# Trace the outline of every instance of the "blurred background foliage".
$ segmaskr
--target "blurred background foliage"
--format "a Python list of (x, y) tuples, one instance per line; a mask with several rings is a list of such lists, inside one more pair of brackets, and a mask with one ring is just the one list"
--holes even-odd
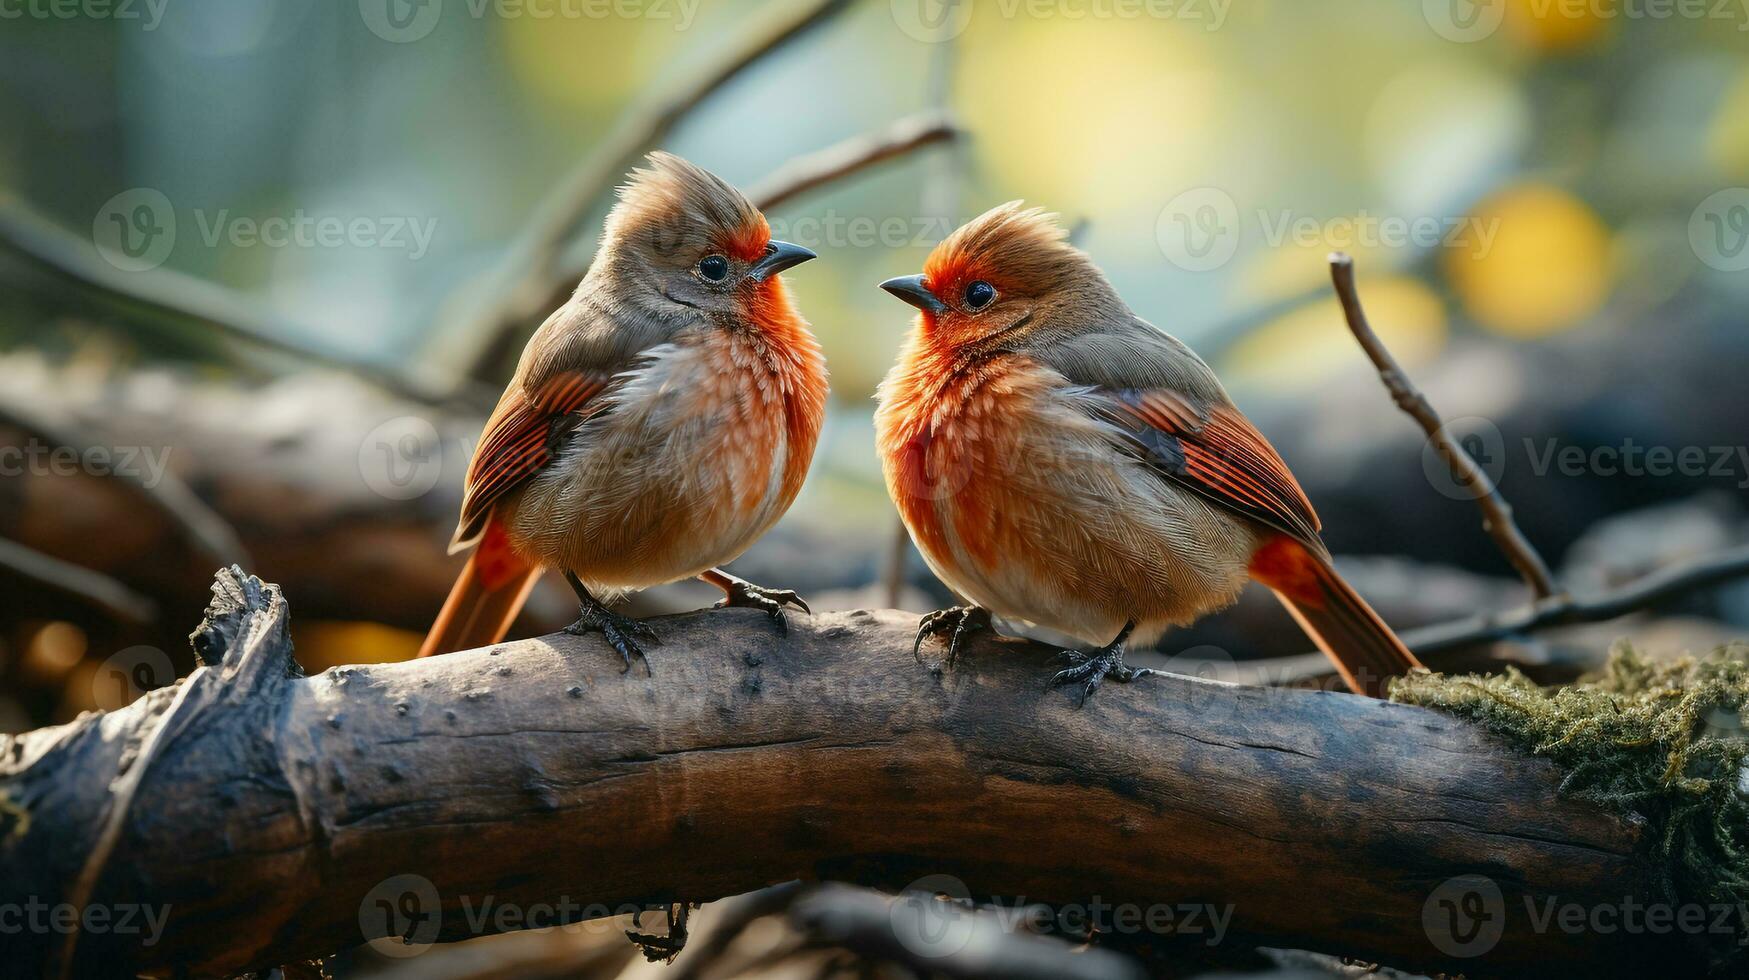
[[(1533, 413), (1537, 434), (1583, 443), (1619, 441), (1624, 420), (1655, 442), (1742, 444), (1740, 397), (1734, 387), (1704, 392), (1709, 405), (1740, 405), (1699, 429), (1661, 429), (1649, 419), (1694, 415), (1660, 388), (1613, 399), (1635, 368), (1741, 370), (1749, 275), (1705, 247), (1703, 200), (1749, 183), (1749, 8), (1707, 4), (1704, 17), (1629, 17), (1620, 3), (1488, 0), (1475, 8), (1502, 21), (1473, 41), (1452, 40), (1438, 0), (1352, 0), (1339, 6), (1279, 0), (1192, 0), (1150, 9), (1113, 0), (972, 0), (966, 29), (941, 43), (916, 36), (917, 0), (865, 0), (724, 84), (684, 118), (664, 145), (746, 188), (793, 158), (938, 104), (954, 112), (969, 134), (792, 200), (770, 216), (822, 255), (787, 278), (827, 349), (834, 377), (832, 425), (801, 503), (784, 526), (805, 528), (870, 582), (892, 523), (868, 429), (871, 398), (908, 325), (907, 311), (873, 288), (880, 279), (917, 270), (943, 232), (989, 206), (1018, 197), (1057, 211), (1138, 312), (1203, 351), (1296, 467), (1306, 479), (1339, 548), (1502, 572), (1463, 504), (1398, 519), (1365, 489), (1381, 472), (1357, 447), (1413, 433), (1372, 380), (1329, 295), (1325, 253), (1353, 252), (1372, 321), (1409, 371), (1426, 372), (1446, 416), (1509, 417), (1513, 398), (1580, 380), (1545, 371), (1513, 377), (1498, 364), (1565, 365), (1568, 351), (1619, 351), (1586, 415)], [(750, 34), (782, 4), (737, 0), (646, 0), (639, 16), (530, 16), (568, 0), (502, 7), (477, 0), (426, 0), (440, 15), (419, 39), (397, 44), (367, 28), (375, 0), (319, 4), (282, 0), (137, 0), (138, 18), (40, 15), (48, 0), (0, 20), (0, 202), (25, 206), (86, 241), (117, 193), (151, 187), (172, 202), (179, 234), (162, 268), (234, 290), (290, 341), (393, 373), (457, 381), (456, 336), (499, 283), (493, 272), (556, 185), (616, 127)], [(248, 359), (203, 327), (68, 301), (63, 285), (19, 274), (0, 297), (0, 346), (60, 364), (100, 361), (106, 370), (175, 369), (169, 403), (189, 379), (271, 381), (299, 371), (296, 360)], [(434, 229), (429, 248), (240, 246), (202, 233), (216, 221), (300, 216), (407, 220)], [(1611, 483), (1603, 504), (1562, 525), (1561, 488), (1525, 507), (1535, 536), (1558, 558), (1596, 517), (1631, 506), (1722, 492), (1735, 513), (1742, 488), (1721, 480)], [(1220, 231), (1232, 257), (1209, 268), (1177, 260), (1167, 243), (1186, 193), (1231, 205)], [(358, 621), (304, 623), (317, 649), (404, 650), (417, 630)], [(56, 677), (86, 657), (83, 639), (34, 619), (14, 647), (44, 652)], [(1380, 221), (1432, 221), (1457, 242), (1385, 243), (1363, 232)], [(1306, 433), (1294, 427), (1351, 394), (1367, 408)], [(600, 195), (571, 250), (586, 257), (610, 198)], [(1455, 352), (1553, 350), (1544, 360), (1469, 361)], [(1427, 489), (1413, 447), (1393, 463), (1417, 494)], [(477, 380), (495, 389), (508, 365), (491, 364)], [(199, 607), (165, 611), (185, 628)], [(1651, 358), (1665, 343), (1693, 355)], [(867, 232), (897, 218), (902, 234)], [(1728, 207), (1717, 233), (1736, 234)]]
[[(958, 221), (1007, 198), (1035, 201), (1089, 227), (1083, 241), (1138, 311), (1201, 347), (1240, 346), (1228, 374), (1236, 388), (1278, 381), (1271, 361), (1293, 360), (1300, 385), (1316, 385), (1320, 372), (1300, 359), (1347, 340), (1308, 305), (1229, 336), (1230, 322), (1323, 286), (1322, 253), (1344, 242), (1271, 243), (1258, 214), (1328, 221), (1362, 215), (1498, 221), (1493, 249), (1346, 246), (1374, 279), (1369, 299), (1412, 363), (1434, 358), (1454, 329), (1528, 339), (1582, 327), (1612, 300), (1650, 301), (1700, 280), (1742, 299), (1743, 276), (1717, 275), (1687, 254), (1689, 212), (1711, 192), (1749, 180), (1749, 15), (1653, 21), (1600, 16), (1611, 4), (1508, 0), (1503, 28), (1477, 43), (1454, 43), (1433, 29), (1419, 2), (1359, 0), (1340, 9), (1276, 0), (1182, 3), (1178, 17), (1068, 15), (1093, 0), (1041, 17), (1010, 0), (979, 0), (956, 45), (950, 103), (972, 131)], [(77, 231), (86, 228), (111, 196), (132, 187), (160, 189), (182, 215), (394, 215), (437, 222), (428, 255), (387, 248), (211, 248), (184, 227), (168, 266), (250, 293), (297, 329), (366, 360), (419, 359), (444, 311), (511, 241), (552, 184), (626, 113), (742, 33), (762, 5), (732, 0), (650, 6), (650, 17), (474, 16), (469, 0), (452, 0), (427, 37), (395, 45), (369, 32), (353, 2), (319, 5), (275, 0), (167, 0), (157, 27), (111, 19), (8, 19), (0, 32), (0, 187)], [(892, 3), (868, 2), (723, 87), (682, 124), (669, 146), (746, 187), (791, 158), (925, 106), (933, 47), (898, 28)], [(840, 403), (861, 406), (889, 362), (907, 318), (869, 285), (920, 265), (934, 234), (920, 196), (927, 163), (918, 159), (805, 198), (774, 218), (910, 219), (925, 241), (836, 247), (792, 283), (833, 358)], [(1224, 190), (1241, 213), (1238, 254), (1219, 269), (1189, 272), (1162, 261), (1155, 223), (1172, 196), (1198, 186)], [(36, 338), (27, 324), (4, 326), (12, 343)]]

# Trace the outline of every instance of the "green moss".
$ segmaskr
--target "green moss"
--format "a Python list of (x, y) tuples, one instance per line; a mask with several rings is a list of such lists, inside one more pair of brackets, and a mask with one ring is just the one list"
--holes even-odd
[[(1615, 648), (1601, 674), (1567, 687), (1541, 688), (1515, 670), (1488, 677), (1422, 674), (1400, 679), (1392, 689), (1392, 700), (1443, 710), (1474, 721), (1531, 752), (1550, 758), (1566, 772), (1560, 790), (1623, 814), (1635, 814), (1646, 820), (1646, 838), (1663, 868), (1664, 898), (1673, 903), (1728, 904), (1741, 910), (1749, 900), (1749, 760), (1749, 644), (1735, 643), (1702, 657), (1654, 663), (1623, 642)], [(1720, 962), (1743, 956), (1740, 936), (1714, 936)], [(1742, 931), (1743, 917), (1732, 916)]]

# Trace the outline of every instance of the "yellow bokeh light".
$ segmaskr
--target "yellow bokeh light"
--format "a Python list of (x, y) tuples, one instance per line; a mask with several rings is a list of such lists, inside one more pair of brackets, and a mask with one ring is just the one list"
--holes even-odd
[(423, 639), (421, 634), (380, 624), (358, 621), (311, 621), (293, 626), (293, 633), (300, 663), (312, 674), (335, 666), (357, 663), (389, 663), (412, 659), (416, 656)]
[(1225, 114), (1222, 88), (1208, 55), (1206, 37), (1194, 27), (1152, 19), (1092, 19), (1061, 22), (1058, 18), (1002, 17), (996, 5), (980, 5), (961, 41), (964, 46), (956, 81), (959, 107), (966, 118), (978, 121), (979, 164), (1027, 200), (1057, 208), (1117, 209), (1134, 204), (1138, 194), (1199, 179)]
[(1493, 232), (1492, 245), (1484, 250), (1447, 250), (1441, 256), (1444, 270), (1469, 314), (1486, 328), (1517, 338), (1541, 337), (1573, 326), (1595, 313), (1608, 296), (1613, 277), (1609, 230), (1586, 204), (1563, 190), (1543, 184), (1522, 184), (1502, 191), (1481, 202), (1474, 220)]
[[(1236, 293), (1245, 297), (1248, 306), (1259, 306), (1318, 289), (1328, 289), (1330, 279), (1328, 256), (1334, 249), (1349, 253), (1360, 269), (1384, 270), (1402, 266), (1405, 256), (1403, 250), (1356, 238), (1341, 239), (1336, 236), (1322, 236), (1316, 242), (1287, 238), (1277, 245), (1260, 249), (1250, 257), (1236, 278)], [(1344, 227), (1325, 222), (1321, 222), (1319, 227)]]
[(633, 17), (523, 17), (503, 18), (500, 29), (508, 61), (522, 85), (535, 96), (560, 105), (578, 107), (609, 107), (638, 102), (651, 85), (646, 61), (651, 46), (673, 47), (679, 35), (647, 30)]
[(1609, 25), (1603, 14), (1610, 12), (1605, 5), (1592, 0), (1507, 0), (1504, 21), (1513, 37), (1528, 47), (1545, 53), (1559, 53), (1573, 51), (1589, 45), (1604, 35)]
[[(1352, 337), (1335, 296), (1304, 305), (1255, 330), (1233, 345), (1222, 358), (1222, 373), (1236, 382), (1264, 385), (1277, 390), (1306, 390), (1345, 370), (1367, 366), (1365, 356)], [(1372, 278), (1362, 278), (1358, 285), (1371, 326), (1407, 370), (1431, 361), (1444, 347), (1448, 336), (1448, 319), (1438, 297), (1423, 283), (1406, 277)]]
[(25, 676), (39, 683), (47, 683), (61, 679), (77, 665), (87, 652), (88, 638), (83, 629), (70, 622), (56, 621), (45, 624), (31, 636), (25, 647), (20, 666)]
[(1707, 146), (1708, 154), (1720, 173), (1734, 178), (1749, 176), (1749, 70), (1740, 75), (1721, 100), (1708, 134)]

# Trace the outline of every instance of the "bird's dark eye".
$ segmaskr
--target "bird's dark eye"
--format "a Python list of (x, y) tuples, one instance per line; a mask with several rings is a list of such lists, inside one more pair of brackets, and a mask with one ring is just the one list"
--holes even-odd
[(701, 260), (698, 267), (700, 275), (711, 282), (720, 282), (727, 276), (729, 269), (729, 264), (726, 258), (720, 255), (710, 255)]
[(964, 301), (968, 309), (979, 310), (990, 304), (996, 296), (996, 290), (987, 281), (977, 280), (967, 286), (964, 293)]

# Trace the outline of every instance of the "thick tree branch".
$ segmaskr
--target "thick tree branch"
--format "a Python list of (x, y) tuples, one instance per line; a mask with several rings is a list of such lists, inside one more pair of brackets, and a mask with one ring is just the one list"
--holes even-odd
[[(938, 677), (910, 659), (914, 617), (884, 612), (796, 618), (784, 636), (760, 613), (728, 609), (660, 619), (653, 678), (623, 672), (598, 638), (545, 637), (432, 659), (282, 678), (285, 606), (274, 591), (227, 574), (220, 586), (248, 604), (197, 634), (213, 667), (120, 711), (0, 742), (0, 903), (66, 901), (111, 809), (110, 781), (129, 769), (138, 783), (89, 904), (144, 903), (169, 914), (160, 940), (87, 929), (70, 967), (224, 973), (324, 954), (400, 928), (371, 901), (421, 879), (431, 886), (410, 920), (446, 940), (507, 927), (478, 909), (574, 901), (576, 917), (633, 904), (707, 900), (801, 877), (899, 887), (931, 873), (956, 877), (972, 896), (1038, 903), (1204, 904), (1232, 910), (1226, 942), (1314, 948), (1418, 968), (1526, 975), (1554, 960), (1610, 974), (1690, 962), (1655, 937), (1538, 930), (1527, 911), (1550, 899), (1590, 906), (1656, 899), (1634, 824), (1557, 795), (1560, 773), (1455, 719), (1417, 708), (1328, 693), (1230, 687), (1170, 675), (1100, 692), (1082, 711), (1045, 683), (1054, 651), (1021, 641), (984, 640), (955, 671)], [(1503, 892), (1504, 934), (1482, 959), (1454, 960), (1441, 953), (1423, 914), (1440, 883), (1466, 872), (1488, 875)], [(0, 936), (2, 961), (39, 972), (59, 937), (30, 931)]]
[(1556, 594), (1553, 577), (1541, 556), (1520, 530), (1512, 517), (1512, 510), (1490, 477), (1481, 469), (1445, 427), (1436, 410), (1411, 381), (1371, 327), (1360, 304), (1351, 257), (1338, 251), (1329, 257), (1333, 283), (1351, 331), (1375, 367), (1398, 407), (1420, 425), (1459, 483), (1471, 492), (1483, 514), (1484, 528), (1539, 600)]

